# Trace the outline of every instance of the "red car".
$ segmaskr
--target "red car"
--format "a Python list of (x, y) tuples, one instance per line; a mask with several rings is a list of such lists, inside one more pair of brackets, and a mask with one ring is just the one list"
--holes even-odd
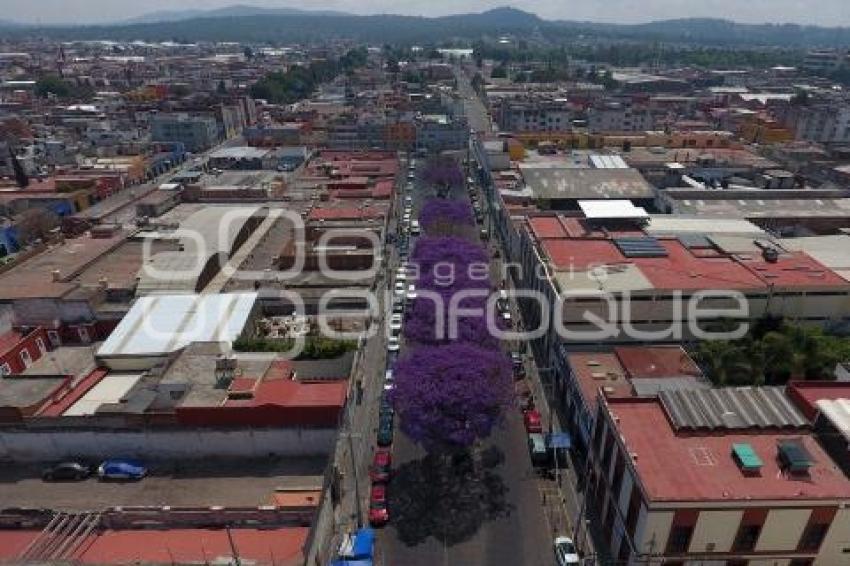
[(527, 433), (542, 433), (542, 427), (541, 414), (536, 410), (532, 409), (524, 412), (524, 422)]
[(370, 477), (373, 482), (378, 483), (383, 483), (388, 482), (391, 474), (392, 456), (389, 450), (380, 449), (375, 452), (372, 465), (370, 469)]
[(369, 513), (369, 522), (371, 526), (376, 527), (385, 525), (389, 519), (389, 512), (387, 502), (387, 488), (385, 484), (373, 484), (371, 489)]

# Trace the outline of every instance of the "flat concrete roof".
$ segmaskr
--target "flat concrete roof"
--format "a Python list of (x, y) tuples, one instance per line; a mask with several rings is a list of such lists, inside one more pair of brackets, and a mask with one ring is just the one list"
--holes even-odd
[[(635, 400), (609, 399), (608, 404), (611, 413), (619, 420), (617, 428), (632, 458), (629, 466), (635, 469), (650, 501), (663, 502), (682, 502), (695, 501), (720, 503), (786, 500), (790, 501), (823, 500), (830, 501), (850, 499), (850, 481), (809, 433), (800, 430), (795, 433), (765, 431), (727, 432), (695, 435), (675, 433), (661, 404), (656, 400)], [(812, 458), (812, 466), (807, 474), (794, 476), (781, 469), (777, 455), (777, 443), (791, 440), (799, 441)], [(744, 475), (732, 456), (732, 444), (749, 444), (764, 463), (758, 475)]]
[(586, 169), (524, 166), (520, 164), (520, 169), (527, 187), (531, 189), (535, 198), (552, 200), (563, 199), (648, 199), (655, 197), (655, 191), (636, 169)]

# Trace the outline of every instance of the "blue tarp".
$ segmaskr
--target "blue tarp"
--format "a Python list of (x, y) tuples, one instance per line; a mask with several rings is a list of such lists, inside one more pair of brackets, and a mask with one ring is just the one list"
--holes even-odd
[(330, 566), (373, 566), (373, 562), (372, 559), (352, 559), (350, 560), (340, 559), (332, 562)]
[(375, 536), (374, 529), (368, 528), (362, 528), (357, 531), (351, 553), (351, 557), (356, 559), (369, 558), (369, 559), (373, 558), (373, 552)]
[(572, 445), (572, 441), (569, 433), (563, 432), (551, 433), (547, 435), (547, 444), (549, 448), (556, 449), (570, 449)]

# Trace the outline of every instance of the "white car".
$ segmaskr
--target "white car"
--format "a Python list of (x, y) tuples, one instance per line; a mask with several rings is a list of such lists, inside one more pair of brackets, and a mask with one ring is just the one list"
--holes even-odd
[(398, 336), (390, 336), (388, 340), (387, 347), (388, 352), (395, 352), (399, 351), (400, 347), (400, 340)]
[(384, 383), (383, 387), (385, 391), (393, 390), (394, 386), (394, 381), (393, 370), (389, 369), (391, 370), (386, 370)]
[(398, 270), (396, 273), (395, 278), (397, 282), (406, 282), (408, 278), (407, 272), (404, 270)]
[(580, 564), (580, 559), (576, 548), (571, 538), (561, 536), (563, 537), (557, 537), (554, 541), (554, 549), (556, 564), (560, 566), (576, 565)]
[(395, 283), (394, 290), (394, 294), (397, 295), (401, 296), (405, 294), (406, 290), (405, 283), (399, 281)]
[(400, 331), (402, 327), (403, 323), (403, 318), (401, 314), (393, 314), (391, 317), (389, 326), (391, 330)]
[(405, 204), (410, 205), (412, 204), (413, 200), (411, 196), (406, 196), (405, 199)]

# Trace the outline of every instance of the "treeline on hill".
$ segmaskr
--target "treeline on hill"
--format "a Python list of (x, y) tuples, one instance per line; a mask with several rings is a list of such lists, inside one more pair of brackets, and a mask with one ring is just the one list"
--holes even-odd
[(655, 63), (662, 65), (682, 65), (715, 68), (743, 67), (768, 68), (779, 65), (797, 65), (803, 60), (804, 51), (786, 48), (766, 48), (734, 49), (719, 47), (704, 47), (664, 44), (656, 42), (648, 43), (629, 42), (586, 44), (567, 44), (554, 48), (543, 48), (530, 46), (525, 42), (519, 42), (516, 47), (507, 47), (496, 43), (479, 41), (473, 45), (476, 59), (489, 59), (498, 61), (502, 64), (544, 62), (554, 69), (566, 67), (570, 60), (580, 60), (617, 66), (637, 66)]
[(251, 93), (254, 98), (264, 99), (276, 104), (290, 104), (304, 99), (312, 95), (320, 84), (332, 80), (342, 73), (348, 73), (366, 64), (367, 52), (365, 48), (351, 49), (342, 57), (338, 59), (331, 59), (312, 62), (308, 65), (292, 67), (285, 72), (274, 72), (267, 75), (252, 86)]

